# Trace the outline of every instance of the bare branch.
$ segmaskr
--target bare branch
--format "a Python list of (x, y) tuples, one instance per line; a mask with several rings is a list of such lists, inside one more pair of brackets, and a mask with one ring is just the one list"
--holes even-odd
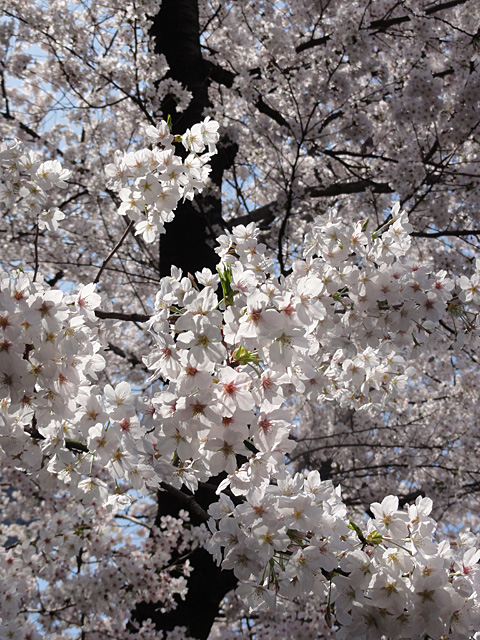
[(412, 232), (410, 235), (414, 237), (427, 238), (453, 237), (479, 236), (480, 236), (480, 230), (444, 230), (446, 231), (430, 232), (432, 233), (422, 232)]
[[(316, 198), (327, 197), (332, 197), (357, 193), (361, 193), (369, 189), (376, 193), (393, 193), (393, 189), (386, 183), (378, 183), (366, 179), (361, 181), (334, 184), (327, 187), (315, 187), (308, 189), (305, 195)], [(274, 211), (278, 203), (275, 201), (262, 206), (249, 213), (235, 218), (229, 221), (230, 225), (245, 224), (252, 222), (260, 222), (269, 223), (275, 218)]]
[(132, 313), (127, 313), (111, 311), (106, 311), (98, 309), (95, 310), (95, 314), (98, 318), (105, 319), (114, 319), (140, 323), (147, 322), (151, 316), (146, 314)]
[(209, 520), (209, 516), (205, 510), (197, 503), (193, 497), (189, 496), (180, 490), (173, 487), (163, 482), (159, 485), (162, 489), (169, 493), (181, 502), (185, 504), (191, 512), (195, 513), (202, 521), (206, 522)]
[(330, 36), (328, 35), (321, 37), (312, 39), (306, 42), (302, 43), (295, 48), (296, 53), (300, 53), (311, 48), (325, 44), (330, 40)]
[(122, 236), (110, 253), (107, 257), (103, 262), (93, 282), (98, 283), (103, 272), (105, 268), (108, 263), (118, 250), (123, 243), (126, 237), (133, 226), (134, 222), (130, 221), (124, 232)]
[[(381, 19), (373, 21), (368, 27), (370, 29), (384, 30), (392, 26), (412, 21), (411, 20), (410, 16), (406, 15), (388, 19)], [(429, 7), (425, 11), (425, 15), (429, 16), (444, 10), (465, 4), (468, 0), (450, 0), (450, 1)]]
[(131, 352), (127, 352), (121, 348), (109, 342), (108, 345), (108, 349), (117, 355), (125, 359), (131, 363), (132, 367), (141, 366), (142, 369), (148, 371), (142, 361), (135, 354)]

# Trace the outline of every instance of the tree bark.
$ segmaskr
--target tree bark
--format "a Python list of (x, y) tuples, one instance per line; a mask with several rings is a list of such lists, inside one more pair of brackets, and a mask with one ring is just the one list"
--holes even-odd
[[(201, 55), (198, 7), (197, 0), (162, 0), (160, 11), (154, 18), (150, 33), (154, 38), (154, 54), (164, 54), (170, 67), (169, 76), (179, 82), (192, 93), (192, 99), (187, 109), (182, 113), (176, 112), (176, 103), (173, 96), (166, 96), (162, 104), (162, 114), (156, 114), (157, 119), (171, 117), (173, 134), (181, 134), (196, 123), (204, 119), (206, 109), (211, 106), (208, 95), (208, 89), (210, 81), (208, 68)], [(150, 618), (155, 624), (158, 630), (167, 631), (177, 626), (185, 626), (191, 636), (200, 640), (207, 639), (223, 598), (236, 585), (237, 581), (232, 571), (223, 571), (217, 566), (208, 552), (198, 548), (189, 558), (193, 571), (188, 580), (188, 592), (184, 601), (179, 598), (176, 609), (162, 614), (154, 602), (140, 602), (132, 613), (132, 621), (139, 623)], [(223, 227), (221, 200), (213, 191), (196, 197), (194, 202), (186, 201), (177, 207), (174, 221), (168, 224), (167, 232), (160, 240), (160, 276), (169, 275), (172, 265), (180, 267), (185, 275), (208, 267), (214, 271), (219, 258), (213, 249), (215, 236), (213, 230), (216, 225)], [(192, 524), (200, 524), (199, 512), (207, 510), (210, 503), (216, 500), (215, 492), (200, 489), (194, 496), (199, 509), (189, 508), (188, 503), (168, 491), (159, 491), (157, 518), (158, 523), (162, 515), (177, 515), (182, 508), (189, 511)], [(211, 181), (214, 189), (221, 189), (223, 174), (232, 164), (238, 147), (224, 137), (218, 146), (219, 152), (212, 159)]]
[[(237, 580), (232, 571), (221, 570), (215, 563), (210, 553), (202, 549), (196, 549), (189, 558), (193, 571), (188, 580), (188, 591), (185, 600), (177, 599), (177, 606), (174, 610), (161, 614), (156, 603), (148, 602), (139, 603), (132, 614), (132, 618), (138, 622), (151, 618), (158, 630), (166, 631), (178, 626), (185, 626), (189, 635), (200, 640), (207, 640), (212, 626), (218, 614), (220, 603), (227, 593), (236, 586)], [(156, 526), (160, 525), (161, 516), (168, 515), (177, 517), (181, 509), (189, 511), (191, 523), (198, 526), (204, 519), (197, 514), (199, 510), (190, 508), (187, 503), (177, 498), (174, 493), (166, 491), (158, 491), (158, 508), (156, 520)], [(200, 488), (195, 495), (195, 502), (204, 510), (208, 509), (209, 504), (217, 498), (211, 490)], [(185, 496), (191, 492), (185, 491)]]
[[(193, 94), (188, 108), (183, 112), (177, 112), (175, 97), (168, 94), (162, 102), (162, 118), (171, 117), (173, 134), (180, 134), (206, 117), (206, 111), (211, 105), (208, 94), (210, 74), (201, 54), (198, 6), (197, 0), (162, 0), (160, 11), (154, 18), (150, 33), (154, 38), (155, 53), (164, 55), (170, 67), (168, 76), (179, 82)], [(219, 153), (211, 159), (212, 192), (196, 197), (194, 202), (186, 201), (177, 207), (174, 221), (168, 225), (168, 233), (160, 240), (160, 265), (161, 275), (170, 275), (171, 264), (180, 267), (186, 275), (206, 267), (215, 270), (218, 258), (214, 251), (215, 227), (223, 227), (221, 200), (215, 192), (221, 188), (224, 171), (231, 166), (238, 147), (224, 136), (219, 145)]]

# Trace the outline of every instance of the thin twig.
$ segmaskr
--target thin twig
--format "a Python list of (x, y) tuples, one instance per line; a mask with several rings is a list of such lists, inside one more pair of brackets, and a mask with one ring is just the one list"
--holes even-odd
[(141, 526), (151, 531), (152, 527), (151, 527), (145, 523), (138, 519), (128, 515), (124, 514), (115, 514), (114, 518), (120, 519), (124, 519), (129, 521), (139, 526)]
[(35, 283), (39, 268), (38, 246), (39, 230), (39, 224), (37, 219), (35, 236), (34, 243), (34, 259), (35, 263), (33, 280)]
[(106, 266), (111, 259), (118, 250), (123, 243), (126, 237), (130, 231), (133, 226), (134, 222), (132, 220), (126, 228), (122, 236), (110, 253), (107, 257), (103, 262), (93, 282), (98, 283), (103, 272)]

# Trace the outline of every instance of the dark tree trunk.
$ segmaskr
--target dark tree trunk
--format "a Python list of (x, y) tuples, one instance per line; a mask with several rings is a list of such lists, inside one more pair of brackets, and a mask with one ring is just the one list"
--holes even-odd
[(167, 613), (161, 614), (156, 608), (158, 603), (146, 602), (139, 603), (133, 613), (133, 618), (139, 622), (151, 618), (158, 630), (167, 631), (179, 626), (186, 626), (188, 635), (201, 640), (207, 640), (214, 621), (219, 612), (219, 605), (226, 593), (235, 587), (237, 582), (232, 571), (222, 572), (223, 576), (219, 576), (219, 570), (213, 562), (210, 554), (204, 550), (197, 550), (190, 559), (193, 571), (188, 580), (188, 592), (185, 600), (179, 600), (177, 608)]
[[(177, 599), (178, 604), (176, 609), (162, 614), (157, 608), (157, 603), (143, 602), (138, 604), (132, 614), (132, 618), (138, 622), (151, 618), (158, 630), (166, 631), (178, 626), (186, 626), (189, 635), (200, 640), (207, 639), (214, 621), (218, 614), (220, 604), (225, 595), (236, 586), (237, 580), (232, 571), (223, 571), (217, 566), (208, 552), (202, 549), (196, 549), (189, 558), (193, 571), (188, 580), (188, 591), (185, 600)], [(170, 515), (177, 517), (181, 509), (189, 510), (185, 503), (166, 491), (159, 491), (156, 524), (160, 524), (161, 516)], [(207, 509), (212, 500), (212, 490), (200, 489), (195, 495), (195, 500), (203, 509)], [(201, 520), (195, 513), (190, 511), (192, 524), (200, 524)], [(185, 494), (191, 494), (185, 490)]]
[[(154, 18), (150, 33), (155, 39), (155, 53), (164, 55), (170, 67), (168, 76), (179, 82), (192, 93), (192, 99), (187, 109), (183, 113), (176, 112), (176, 102), (174, 96), (168, 94), (163, 101), (161, 116), (165, 119), (170, 116), (175, 134), (182, 134), (187, 129), (204, 119), (206, 109), (211, 106), (208, 94), (210, 80), (208, 70), (201, 53), (198, 7), (197, 0), (162, 0), (160, 11)], [(218, 259), (213, 249), (215, 236), (214, 228), (223, 226), (221, 206), (221, 199), (212, 194), (207, 193), (195, 198), (194, 202), (186, 201), (177, 207), (174, 221), (168, 225), (168, 233), (160, 238), (160, 263), (161, 275), (169, 275), (171, 265), (177, 265), (186, 273), (192, 273), (205, 267), (215, 270)], [(224, 138), (219, 145), (219, 152), (211, 161), (212, 170), (211, 177), (213, 187), (220, 189), (224, 171), (231, 166), (237, 149), (236, 145)]]
[[(162, 104), (162, 114), (157, 114), (158, 119), (170, 116), (175, 134), (180, 134), (205, 117), (205, 109), (209, 107), (208, 88), (210, 82), (206, 66), (201, 55), (198, 8), (197, 0), (162, 0), (160, 11), (153, 19), (151, 34), (155, 39), (155, 53), (164, 55), (170, 67), (169, 76), (178, 81), (191, 92), (193, 97), (189, 106), (183, 113), (176, 113), (174, 96), (166, 96)], [(190, 635), (201, 640), (207, 639), (223, 598), (237, 583), (232, 571), (222, 571), (217, 567), (209, 553), (203, 550), (196, 550), (189, 559), (194, 569), (188, 581), (188, 593), (185, 600), (178, 599), (178, 605), (175, 610), (162, 614), (152, 602), (140, 602), (132, 613), (132, 621), (139, 623), (150, 618), (159, 630), (166, 631), (178, 626), (186, 626)], [(192, 202), (181, 203), (176, 210), (174, 221), (167, 226), (167, 233), (160, 238), (160, 275), (169, 275), (172, 264), (182, 268), (185, 275), (207, 267), (215, 271), (218, 256), (214, 251), (214, 227), (223, 225), (220, 199), (213, 194), (203, 193)], [(212, 170), (211, 176), (214, 187), (221, 188), (224, 171), (232, 165), (238, 146), (224, 138), (218, 146), (220, 152), (211, 160)], [(181, 508), (189, 510), (184, 501), (165, 490), (158, 493), (158, 506), (157, 521), (163, 515), (177, 515)], [(194, 497), (204, 511), (217, 497), (211, 490), (200, 490)], [(199, 524), (200, 520), (194, 511), (190, 511), (192, 524)]]
[[(217, 566), (208, 552), (202, 549), (196, 549), (189, 558), (193, 571), (188, 580), (188, 591), (185, 600), (177, 598), (177, 607), (170, 612), (162, 613), (156, 603), (143, 601), (137, 604), (132, 614), (132, 621), (139, 623), (148, 619), (152, 620), (158, 630), (166, 631), (171, 630), (178, 626), (186, 626), (189, 635), (200, 640), (207, 640), (212, 626), (219, 612), (220, 603), (227, 593), (236, 586), (237, 580), (232, 571), (224, 571)], [(202, 520), (195, 511), (189, 508), (187, 503), (168, 491), (159, 491), (156, 525), (160, 525), (161, 517), (167, 515), (178, 516), (180, 510), (187, 510), (190, 514), (190, 520), (193, 525), (201, 524)], [(200, 488), (195, 495), (195, 501), (202, 509), (207, 510), (210, 503), (216, 500), (216, 496), (211, 489), (204, 489)], [(191, 497), (191, 493), (185, 489), (184, 495)], [(128, 629), (133, 630), (131, 623)]]

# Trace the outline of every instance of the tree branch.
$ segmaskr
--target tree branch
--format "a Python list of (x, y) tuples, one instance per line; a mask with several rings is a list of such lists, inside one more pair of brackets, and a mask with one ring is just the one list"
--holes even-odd
[(186, 505), (190, 511), (196, 514), (203, 522), (207, 522), (209, 519), (209, 515), (196, 501), (193, 496), (189, 496), (180, 490), (173, 487), (164, 482), (163, 481), (160, 485), (161, 488), (172, 495), (175, 498)]
[(262, 113), (268, 116), (276, 122), (281, 126), (290, 129), (290, 126), (287, 120), (276, 110), (267, 104), (261, 96), (255, 101), (254, 106)]
[[(371, 180), (359, 180), (361, 181), (334, 184), (327, 187), (313, 187), (307, 190), (305, 195), (316, 198), (327, 197), (332, 197), (357, 193), (361, 193), (369, 189), (376, 193), (393, 193), (393, 189), (386, 183), (376, 183)], [(279, 204), (275, 201), (262, 206), (252, 212), (237, 217), (229, 221), (230, 225), (245, 224), (252, 222), (266, 221), (271, 222), (275, 218), (274, 209)]]
[(130, 221), (120, 239), (107, 257), (103, 262), (93, 282), (98, 283), (103, 272), (108, 263), (118, 250), (123, 243), (126, 237), (133, 226), (134, 222)]
[(446, 231), (441, 231), (429, 233), (425, 232), (412, 232), (410, 235), (413, 237), (428, 238), (451, 237), (479, 236), (480, 236), (480, 230), (444, 230)]
[(330, 40), (330, 35), (326, 35), (319, 38), (312, 39), (306, 42), (302, 43), (295, 48), (296, 53), (300, 53), (311, 48), (325, 44)]
[(131, 363), (132, 367), (140, 366), (146, 371), (148, 371), (144, 364), (135, 354), (131, 352), (127, 352), (121, 348), (109, 342), (108, 345), (108, 350), (125, 359)]
[[(368, 27), (369, 29), (384, 30), (392, 26), (412, 21), (411, 20), (410, 16), (405, 15), (394, 18), (374, 20)], [(450, 1), (429, 7), (425, 11), (425, 15), (429, 16), (439, 12), (456, 6), (465, 4), (468, 0), (450, 0)]]
[(315, 197), (330, 197), (340, 195), (344, 195), (364, 192), (369, 189), (376, 193), (393, 193), (393, 189), (386, 183), (376, 183), (369, 179), (365, 179), (354, 182), (340, 183), (321, 188), (312, 188), (308, 190), (308, 195)]
[(97, 318), (104, 319), (114, 319), (140, 323), (147, 322), (151, 317), (150, 315), (146, 314), (117, 312), (113, 311), (107, 311), (98, 309), (94, 311)]

